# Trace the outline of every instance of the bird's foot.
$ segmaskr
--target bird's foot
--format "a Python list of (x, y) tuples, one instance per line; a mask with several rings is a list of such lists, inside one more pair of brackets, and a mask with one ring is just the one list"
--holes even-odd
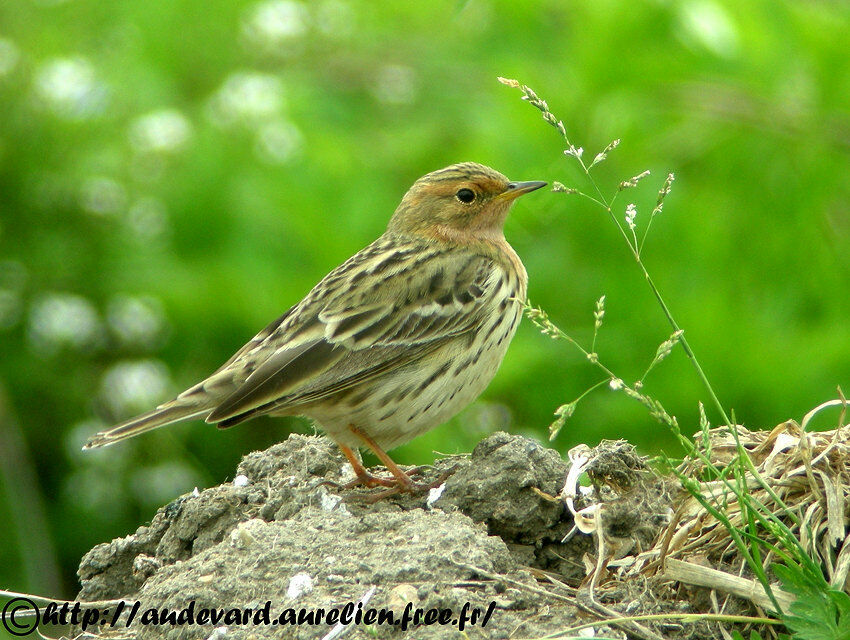
[(379, 487), (394, 488), (401, 486), (406, 489), (409, 486), (415, 486), (417, 483), (412, 480), (411, 476), (417, 476), (419, 468), (413, 469), (404, 475), (409, 482), (402, 481), (398, 477), (393, 475), (389, 476), (373, 474), (364, 468), (355, 469), (356, 477), (350, 481), (339, 485), (342, 489), (350, 489), (358, 487), (375, 488)]
[(375, 502), (397, 494), (404, 493), (414, 494), (427, 492), (443, 483), (454, 471), (454, 467), (443, 473), (436, 481), (428, 482), (418, 482), (412, 479), (424, 476), (427, 467), (422, 466), (413, 468), (407, 472), (401, 469), (366, 433), (352, 425), (348, 428), (368, 445), (383, 463), (393, 477), (387, 477), (377, 476), (367, 471), (354, 451), (346, 445), (339, 444), (340, 449), (349, 461), (357, 478), (341, 487), (348, 488), (363, 486), (368, 488), (385, 487), (386, 490), (363, 496), (366, 502)]
[(425, 493), (443, 484), (456, 470), (458, 466), (454, 466), (440, 474), (436, 479), (429, 481), (416, 481), (412, 478), (422, 478), (429, 467), (419, 466), (404, 472), (404, 477), (408, 480), (402, 481), (398, 476), (388, 477), (376, 476), (366, 471), (364, 477), (359, 476), (350, 482), (339, 485), (341, 488), (348, 489), (360, 486), (365, 486), (369, 488), (384, 487), (383, 491), (372, 492), (368, 494), (359, 494), (349, 497), (353, 501), (362, 502), (371, 504), (393, 496), (405, 493), (413, 495)]

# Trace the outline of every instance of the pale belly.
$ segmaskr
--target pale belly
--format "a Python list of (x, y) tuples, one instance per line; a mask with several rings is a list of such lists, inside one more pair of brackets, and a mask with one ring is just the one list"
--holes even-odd
[(365, 444), (348, 428), (353, 425), (367, 434), (384, 450), (392, 449), (449, 420), (478, 397), (494, 377), (519, 323), (521, 312), (517, 305), (511, 305), (509, 312), (487, 324), (472, 339), (471, 345), (467, 338), (444, 347), (421, 362), (384, 375), (380, 385), (358, 387), (335, 403), (324, 402), (304, 408), (302, 414), (313, 419), (335, 441), (353, 448)]

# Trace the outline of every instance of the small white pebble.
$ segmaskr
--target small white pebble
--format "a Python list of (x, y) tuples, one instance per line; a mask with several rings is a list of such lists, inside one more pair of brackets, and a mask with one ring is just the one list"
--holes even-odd
[(197, 486), (193, 490), (191, 495), (194, 497), (198, 497), (200, 496), (200, 492)]
[(338, 495), (334, 495), (326, 492), (322, 492), (320, 499), (320, 506), (323, 511), (333, 511), (342, 500), (342, 497)]
[(230, 543), (232, 547), (242, 549), (249, 547), (255, 540), (254, 530), (263, 527), (266, 523), (261, 519), (255, 518), (240, 523), (230, 532)]
[(416, 587), (410, 584), (403, 583), (396, 586), (390, 591), (387, 603), (389, 608), (398, 611), (403, 610), (408, 603), (418, 604), (420, 600), (418, 596), (418, 591)]
[(218, 640), (222, 638), (226, 637), (228, 629), (226, 626), (222, 626), (213, 630), (212, 634), (206, 640)]
[(253, 543), (254, 539), (247, 527), (246, 527), (241, 524), (230, 533), (230, 542), (232, 547), (239, 548), (245, 548), (249, 546)]
[(426, 503), (427, 508), (431, 508), (434, 504), (442, 495), (444, 491), (445, 487), (445, 482), (437, 487), (430, 488)]
[(303, 595), (311, 593), (313, 589), (313, 579), (306, 573), (302, 572), (297, 574), (290, 579), (287, 591), (287, 598), (291, 600), (295, 600)]
[(330, 512), (334, 511), (344, 516), (348, 516), (351, 515), (346, 506), (341, 496), (329, 493), (323, 485), (317, 492), (319, 499), (319, 505), (322, 510), (326, 512)]
[(246, 475), (240, 474), (235, 477), (233, 481), (233, 486), (238, 487), (242, 487), (246, 486), (250, 483), (249, 479)]
[(590, 628), (586, 628), (578, 630), (578, 636), (585, 638), (591, 638), (595, 637), (595, 629), (591, 627)]
[(336, 563), (337, 559), (335, 556), (331, 555), (324, 557), (324, 560), (327, 564), (331, 565)]

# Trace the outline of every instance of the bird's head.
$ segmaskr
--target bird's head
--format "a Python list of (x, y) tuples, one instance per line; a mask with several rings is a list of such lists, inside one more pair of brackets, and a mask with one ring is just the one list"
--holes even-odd
[(501, 236), (503, 225), (509, 209), (515, 199), (521, 195), (545, 186), (546, 181), (512, 182), (502, 174), (481, 164), (466, 162), (453, 165), (428, 174), (417, 180), (404, 196), (388, 226), (388, 232), (442, 238), (474, 237)]

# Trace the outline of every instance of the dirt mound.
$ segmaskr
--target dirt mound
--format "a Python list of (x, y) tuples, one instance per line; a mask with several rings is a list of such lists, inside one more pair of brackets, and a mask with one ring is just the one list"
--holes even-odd
[[(556, 453), (527, 438), (498, 433), (480, 442), (470, 457), (441, 460), (424, 472), (431, 479), (456, 466), (439, 495), (398, 496), (370, 505), (359, 500), (366, 490), (345, 490), (334, 484), (351, 480), (351, 471), (332, 443), (321, 437), (294, 435), (267, 450), (245, 456), (232, 483), (190, 493), (161, 508), (148, 526), (140, 527), (135, 534), (95, 547), (83, 558), (79, 570), (82, 601), (140, 600), (140, 613), (150, 608), (180, 611), (194, 601), (194, 609), (261, 609), (270, 600), (272, 618), (286, 609), (328, 611), (367, 600), (362, 609), (389, 607), (400, 617), (408, 601), (413, 609), (450, 609), (455, 620), (466, 605), (468, 611), (491, 612), (485, 629), (467, 626), (467, 633), (494, 638), (542, 635), (574, 625), (576, 608), (561, 598), (546, 596), (538, 586), (539, 572), (548, 568), (564, 578), (584, 575), (581, 558), (591, 545), (583, 535), (561, 544), (573, 521), (561, 502), (546, 499), (562, 488), (568, 465)], [(138, 638), (324, 638), (334, 624), (293, 625), (282, 634), (276, 625), (208, 623), (204, 625), (131, 625), (129, 631)], [(356, 625), (346, 630), (346, 637), (458, 638), (456, 624), (417, 626), (403, 632), (389, 624)], [(96, 632), (102, 636), (117, 633), (104, 627)]]
[[(811, 549), (835, 593), (850, 591), (850, 546), (846, 542), (850, 464), (850, 436), (846, 426), (827, 432), (809, 432), (790, 420), (769, 431), (749, 431), (743, 427), (704, 429), (695, 437), (694, 454), (664, 477), (623, 441), (577, 446), (568, 452), (569, 462), (531, 439), (499, 432), (482, 441), (469, 457), (443, 459), (419, 472), (425, 482), (449, 477), (428, 495), (398, 495), (370, 504), (370, 490), (342, 488), (353, 472), (333, 445), (323, 438), (292, 435), (286, 442), (244, 458), (232, 483), (185, 495), (159, 510), (151, 523), (130, 536), (94, 547), (81, 561), (79, 600), (105, 607), (135, 606), (152, 616), (228, 610), (232, 618), (195, 625), (134, 625), (119, 629), (97, 628), (98, 637), (179, 638), (335, 638), (344, 633), (353, 638), (540, 637), (559, 632), (574, 637), (583, 621), (609, 621), (618, 628), (596, 627), (596, 635), (650, 640), (728, 637), (730, 622), (758, 625), (765, 622), (753, 612), (788, 610), (797, 599), (816, 602), (820, 595), (781, 587), (775, 580), (773, 551)], [(776, 525), (761, 532), (770, 551), (761, 568), (770, 587), (758, 581), (733, 540), (757, 507), (759, 516)], [(354, 616), (371, 608), (391, 610), (399, 623), (406, 614), (434, 616), (407, 620), (408, 627)], [(724, 476), (735, 461), (741, 492)], [(357, 624), (338, 627), (336, 617), (347, 611)], [(310, 615), (313, 624), (290, 625), (300, 615)], [(655, 613), (651, 622), (621, 619)], [(280, 617), (286, 629), (263, 622)], [(247, 607), (256, 619), (239, 618)], [(769, 503), (780, 508), (767, 514)]]

